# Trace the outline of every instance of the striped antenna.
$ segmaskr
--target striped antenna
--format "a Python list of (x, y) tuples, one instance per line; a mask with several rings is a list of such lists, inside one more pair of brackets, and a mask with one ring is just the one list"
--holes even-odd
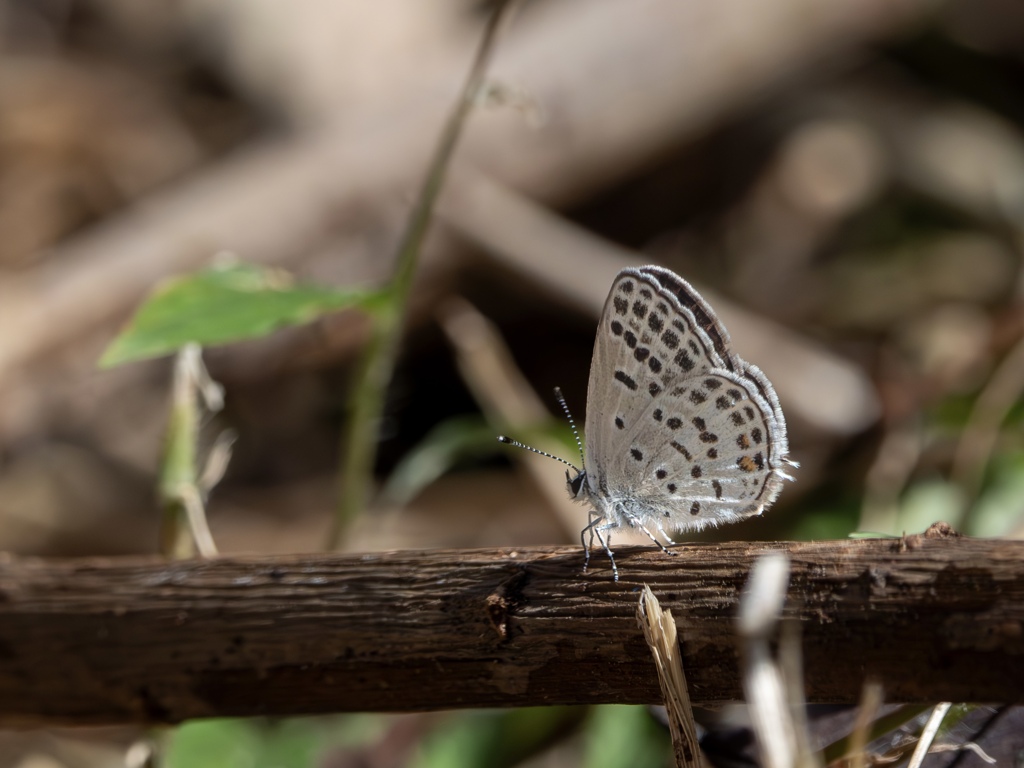
[(585, 457), (582, 443), (573, 418), (559, 386), (554, 388), (556, 398), (568, 420), (578, 447), (581, 459), (581, 463), (585, 470)]
[(529, 451), (545, 457), (553, 459), (562, 463), (573, 469), (574, 471), (579, 472), (580, 470), (566, 460), (544, 451), (532, 447), (502, 435), (498, 437), (498, 441), (502, 443), (525, 449)]

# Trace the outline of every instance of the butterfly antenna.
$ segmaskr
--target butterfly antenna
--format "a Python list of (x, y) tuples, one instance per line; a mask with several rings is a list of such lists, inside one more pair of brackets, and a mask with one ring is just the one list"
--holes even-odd
[(498, 438), (499, 442), (521, 448), (545, 457), (553, 459), (566, 465), (575, 471), (579, 472), (578, 468), (566, 460), (544, 451), (531, 447), (501, 434)]
[(568, 420), (578, 447), (581, 459), (581, 463), (585, 470), (585, 460), (582, 442), (573, 418), (560, 388), (561, 387), (555, 387), (554, 391), (556, 398)]

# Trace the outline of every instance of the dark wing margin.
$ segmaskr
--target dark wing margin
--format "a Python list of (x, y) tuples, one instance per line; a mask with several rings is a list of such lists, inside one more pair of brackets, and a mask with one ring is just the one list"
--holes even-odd
[(637, 268), (636, 271), (654, 282), (665, 292), (672, 296), (684, 307), (688, 308), (693, 314), (697, 322), (709, 337), (714, 345), (716, 351), (729, 370), (736, 370), (735, 356), (731, 349), (731, 339), (728, 332), (706, 301), (684, 280), (669, 270), (658, 266), (651, 265)]

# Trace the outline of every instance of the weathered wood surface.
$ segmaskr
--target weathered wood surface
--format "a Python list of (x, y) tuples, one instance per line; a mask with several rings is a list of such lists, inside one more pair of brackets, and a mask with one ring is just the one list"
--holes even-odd
[(785, 549), (793, 562), (786, 616), (801, 620), (808, 700), (855, 703), (867, 675), (882, 680), (888, 701), (1024, 701), (1024, 542), (910, 536), (905, 540), (701, 544), (681, 545), (675, 558), (646, 547), (620, 550), (621, 582), (613, 583), (603, 557), (584, 576), (580, 549), (541, 547), (512, 550), (467, 550), (238, 558), (170, 563), (154, 559), (48, 561), (8, 558), (0, 561), (0, 721), (7, 723), (171, 722), (193, 717), (370, 710), (388, 711), (602, 702), (643, 703), (659, 701), (660, 692), (651, 657), (635, 617), (641, 584), (647, 583), (677, 620), (694, 703), (741, 698), (733, 618), (751, 562), (764, 551)]

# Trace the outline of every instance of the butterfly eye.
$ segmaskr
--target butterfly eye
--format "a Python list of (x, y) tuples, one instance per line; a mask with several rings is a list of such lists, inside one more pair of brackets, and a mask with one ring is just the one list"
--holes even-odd
[(583, 484), (586, 478), (586, 471), (584, 470), (579, 472), (575, 477), (571, 477), (568, 470), (566, 472), (566, 476), (568, 488), (572, 497), (575, 498), (579, 496), (582, 490)]

